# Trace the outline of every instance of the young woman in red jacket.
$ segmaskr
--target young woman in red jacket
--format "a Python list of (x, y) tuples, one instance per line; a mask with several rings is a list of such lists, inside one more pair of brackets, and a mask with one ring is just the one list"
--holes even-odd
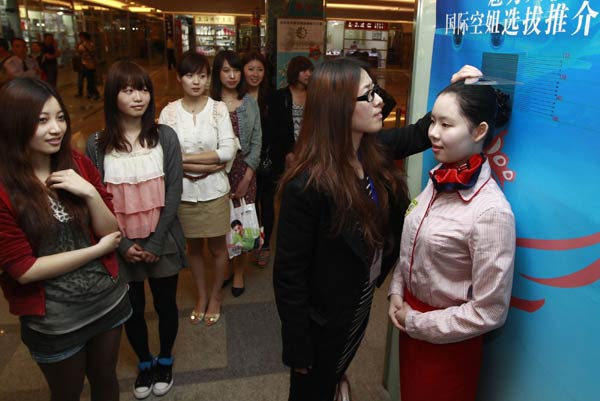
[(105, 190), (91, 161), (70, 149), (71, 131), (69, 117), (64, 104), (57, 92), (45, 82), (32, 78), (16, 78), (0, 89), (0, 108), (3, 112), (0, 118), (0, 281), (12, 313), (20, 317), (22, 339), (48, 382), (52, 400), (79, 400), (86, 375), (90, 384), (92, 399), (119, 400), (119, 387), (115, 371), (123, 322), (130, 316), (131, 310), (125, 282), (120, 278), (114, 251), (121, 237), (112, 209), (111, 197)]

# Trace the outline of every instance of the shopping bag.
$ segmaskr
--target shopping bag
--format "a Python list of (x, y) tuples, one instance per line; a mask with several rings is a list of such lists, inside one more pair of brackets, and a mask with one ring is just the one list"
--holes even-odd
[(240, 255), (241, 253), (253, 250), (257, 250), (261, 249), (264, 242), (264, 229), (259, 224), (255, 205), (254, 203), (246, 204), (244, 198), (240, 198), (240, 207), (234, 207), (233, 203), (230, 199), (230, 223), (231, 228), (226, 237), (228, 253), (230, 259)]

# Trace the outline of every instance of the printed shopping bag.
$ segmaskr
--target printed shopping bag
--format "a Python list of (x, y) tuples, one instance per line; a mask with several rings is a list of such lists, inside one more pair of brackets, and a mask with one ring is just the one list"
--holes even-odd
[(230, 199), (230, 217), (231, 229), (227, 235), (227, 246), (230, 259), (234, 257), (239, 256), (242, 252), (261, 249), (264, 241), (264, 230), (259, 224), (257, 216), (255, 203), (247, 204), (242, 197), (239, 207), (234, 207), (233, 203)]

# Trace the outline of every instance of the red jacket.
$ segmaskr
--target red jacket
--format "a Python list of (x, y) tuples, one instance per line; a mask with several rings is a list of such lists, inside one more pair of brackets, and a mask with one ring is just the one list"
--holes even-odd
[[(36, 258), (24, 231), (17, 225), (16, 216), (5, 189), (0, 183), (0, 283), (5, 297), (8, 301), (10, 312), (16, 315), (45, 315), (45, 293), (43, 281), (39, 281), (21, 285), (17, 280), (35, 263)], [(113, 210), (111, 201), (112, 197), (106, 190), (102, 183), (98, 172), (92, 162), (86, 157), (74, 151), (73, 159), (79, 170), (79, 174), (85, 179), (94, 185), (108, 207)], [(114, 279), (118, 274), (118, 264), (115, 252), (113, 252), (102, 257), (102, 264)], [(96, 238), (91, 234), (92, 243), (96, 243)]]

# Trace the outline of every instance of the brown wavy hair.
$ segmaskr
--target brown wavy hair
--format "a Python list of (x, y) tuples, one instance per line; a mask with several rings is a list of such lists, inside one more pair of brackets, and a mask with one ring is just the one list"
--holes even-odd
[(279, 200), (283, 186), (302, 173), (308, 174), (307, 186), (312, 185), (332, 198), (335, 208), (333, 219), (332, 234), (336, 235), (358, 223), (366, 244), (372, 249), (383, 246), (387, 235), (384, 229), (390, 210), (389, 193), (406, 203), (407, 199), (406, 181), (374, 134), (364, 134), (358, 151), (365, 173), (371, 177), (379, 197), (378, 207), (369, 197), (350, 162), (354, 153), (352, 137), (352, 120), (363, 67), (356, 61), (344, 58), (324, 62), (316, 67), (309, 83), (300, 134), (295, 148), (296, 162), (285, 173), (280, 181)]
[(54, 197), (64, 206), (76, 223), (82, 225), (87, 221), (88, 211), (84, 200), (64, 190), (50, 190), (35, 176), (29, 153), (29, 144), (37, 129), (40, 115), (46, 102), (53, 97), (58, 101), (66, 122), (66, 130), (59, 151), (50, 156), (52, 172), (67, 169), (71, 169), (80, 173), (72, 157), (70, 118), (62, 98), (52, 86), (38, 79), (32, 78), (16, 78), (5, 84), (0, 90), (0, 152), (0, 179), (8, 195), (17, 217), (17, 222), (24, 231), (34, 250), (38, 247), (41, 236), (54, 222), (49, 200), (49, 196)]

